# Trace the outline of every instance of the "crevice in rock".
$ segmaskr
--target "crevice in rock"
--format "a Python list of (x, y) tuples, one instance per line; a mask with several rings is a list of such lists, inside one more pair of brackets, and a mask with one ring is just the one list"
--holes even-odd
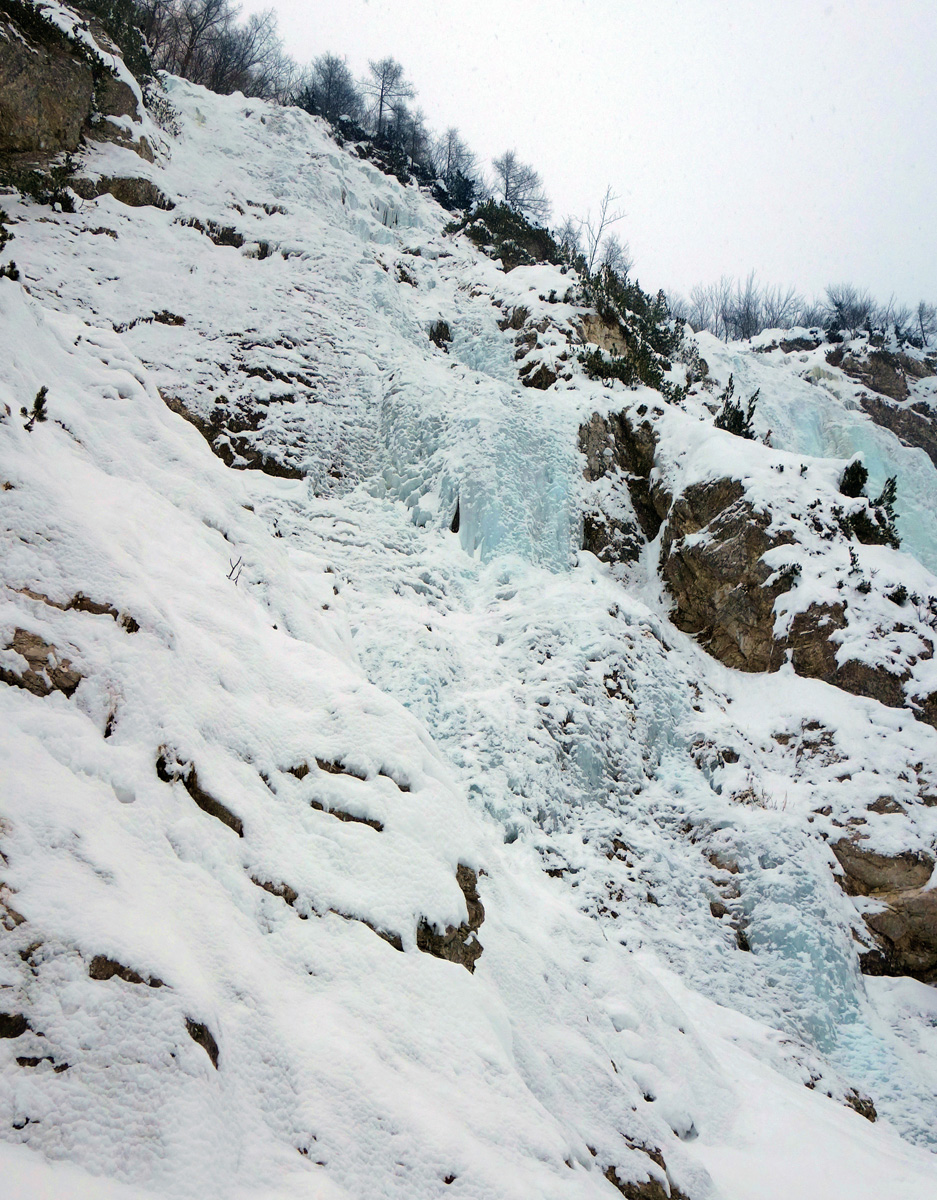
[(239, 837), (243, 837), (243, 822), (223, 804), (201, 788), (195, 766), (191, 763), (179, 763), (167, 748), (162, 747), (156, 762), (157, 775), (164, 782), (173, 783), (178, 781), (182, 783), (192, 799), (204, 812), (220, 821), (236, 833)]
[(314, 809), (328, 814), (343, 822), (362, 824), (370, 827), (378, 832), (382, 832), (384, 828), (383, 823), (376, 819), (354, 815), (343, 810), (333, 807), (327, 807), (320, 801), (314, 799), (310, 801), (310, 806)]
[(127, 613), (122, 613), (109, 603), (94, 601), (79, 591), (67, 602), (56, 602), (46, 595), (28, 588), (13, 589), (21, 595), (61, 611), (77, 611), (97, 615), (105, 615), (110, 617), (129, 633), (134, 633), (140, 630), (139, 623)]
[(0, 1038), (13, 1039), (17, 1038), (26, 1032), (31, 1028), (27, 1019), (23, 1014), (11, 1013), (0, 1013)]
[(206, 1025), (195, 1021), (190, 1018), (186, 1017), (185, 1022), (187, 1031), (192, 1039), (206, 1051), (215, 1069), (218, 1070), (219, 1052), (216, 1040)]
[(164, 986), (163, 981), (156, 977), (144, 977), (132, 969), (103, 955), (97, 955), (92, 960), (88, 968), (89, 977), (94, 980), (105, 981), (117, 977), (130, 984), (146, 984), (152, 988), (159, 988)]

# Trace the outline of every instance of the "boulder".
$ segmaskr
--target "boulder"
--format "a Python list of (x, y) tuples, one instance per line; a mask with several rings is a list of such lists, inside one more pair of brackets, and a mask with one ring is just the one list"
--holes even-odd
[(882, 897), (887, 907), (881, 911), (865, 914), (864, 918), (871, 931), (877, 935), (881, 950), (880, 956), (865, 955), (862, 962), (863, 970), (870, 974), (908, 975), (929, 983), (937, 982), (937, 889), (924, 890)]
[(108, 194), (127, 206), (134, 207), (152, 206), (167, 211), (175, 207), (174, 203), (168, 199), (158, 186), (149, 179), (141, 176), (99, 176), (94, 178), (78, 178), (72, 182), (73, 190), (83, 199), (90, 200)]

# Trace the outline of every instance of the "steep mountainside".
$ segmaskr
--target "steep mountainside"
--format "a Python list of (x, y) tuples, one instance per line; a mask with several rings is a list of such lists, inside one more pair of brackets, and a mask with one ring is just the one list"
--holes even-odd
[[(933, 426), (937, 364), (924, 353), (775, 332), (744, 346), (688, 334), (669, 374), (670, 393), (589, 379), (579, 358), (587, 345), (627, 355), (629, 335), (589, 309), (574, 271), (542, 263), (503, 270), (417, 185), (401, 186), (302, 111), (213, 94), (170, 77), (114, 139), (85, 139), (55, 207), (6, 186), (0, 306), (0, 1175), (5, 1196), (262, 1198), (537, 1198), (927, 1200), (934, 1196), (937, 1095), (937, 528)], [(729, 376), (743, 401), (758, 389), (754, 440), (713, 426)], [(843, 472), (857, 454), (870, 472), (864, 493), (844, 495)], [(899, 550), (888, 542), (885, 482), (894, 476)], [(0, 0), (8, 40), (17, 15)], [(61, 26), (71, 10), (44, 5)]]

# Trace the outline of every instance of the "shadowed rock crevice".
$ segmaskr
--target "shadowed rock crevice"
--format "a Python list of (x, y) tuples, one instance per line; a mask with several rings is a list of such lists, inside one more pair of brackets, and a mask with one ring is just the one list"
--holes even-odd
[(13, 1013), (0, 1013), (0, 1038), (13, 1039), (18, 1037), (27, 1032), (30, 1028), (29, 1022), (23, 1014)]
[(160, 752), (156, 764), (157, 775), (165, 783), (181, 782), (192, 799), (204, 812), (220, 821), (235, 832), (239, 837), (243, 837), (243, 822), (231, 810), (204, 790), (200, 785), (194, 764), (178, 762), (172, 752), (163, 747)]
[(156, 977), (144, 977), (132, 969), (103, 955), (97, 955), (92, 959), (88, 969), (89, 977), (94, 980), (106, 981), (116, 977), (128, 983), (137, 985), (146, 984), (152, 988), (160, 988), (164, 986), (163, 981)]
[(214, 1068), (218, 1070), (219, 1052), (217, 1042), (207, 1025), (197, 1022), (187, 1017), (185, 1022), (187, 1031), (192, 1039), (206, 1051)]

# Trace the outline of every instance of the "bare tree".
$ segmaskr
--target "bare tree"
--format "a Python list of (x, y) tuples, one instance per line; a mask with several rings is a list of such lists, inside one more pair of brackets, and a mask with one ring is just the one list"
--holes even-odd
[(926, 348), (930, 341), (937, 333), (937, 306), (928, 304), (921, 299), (915, 312), (915, 319), (920, 332), (922, 347)]
[(687, 318), (695, 331), (706, 330), (714, 332), (715, 306), (712, 288), (702, 284), (697, 284), (691, 287), (687, 309)]
[(533, 167), (520, 161), (515, 150), (509, 150), (491, 163), (495, 173), (495, 193), (509, 206), (529, 218), (542, 222), (548, 218), (550, 205), (544, 192), (540, 176)]
[(363, 105), (351, 72), (345, 59), (331, 53), (324, 53), (313, 60), (300, 86), (297, 96), (297, 103), (308, 111), (324, 117), (333, 124), (342, 116), (347, 116), (354, 120), (360, 119)]
[(584, 254), (587, 264), (587, 273), (591, 275), (597, 260), (602, 265), (606, 264), (607, 257), (604, 251), (604, 245), (610, 235), (611, 227), (624, 219), (624, 212), (613, 207), (619, 197), (613, 193), (610, 183), (600, 203), (598, 215), (594, 220), (590, 211), (581, 223), (582, 237), (584, 245)]
[(850, 284), (837, 284), (826, 287), (827, 305), (827, 313), (831, 326), (840, 331), (845, 331), (853, 337), (870, 324), (873, 315), (874, 303), (870, 294)]
[(212, 90), (226, 95), (239, 90), (246, 94), (275, 99), (283, 90), (284, 76), (289, 76), (292, 63), (285, 57), (277, 30), (277, 15), (272, 9), (256, 14), (252, 14), (241, 27), (230, 24), (209, 41), (205, 58), (205, 73), (201, 81)]
[(763, 329), (761, 297), (755, 279), (755, 272), (751, 270), (744, 283), (740, 279), (736, 284), (733, 300), (728, 309), (728, 322), (733, 337), (740, 339), (750, 339)]
[(633, 257), (628, 243), (621, 241), (617, 234), (611, 233), (606, 235), (601, 250), (600, 265), (613, 271), (621, 277), (628, 276), (633, 266)]
[(221, 33), (232, 21), (234, 15), (227, 0), (184, 0), (174, 8), (178, 33), (175, 39), (175, 60), (170, 70), (186, 79), (194, 79), (193, 66), (204, 54), (211, 36)]
[(378, 137), (383, 136), (385, 111), (396, 101), (412, 98), (415, 93), (413, 88), (404, 77), (404, 67), (394, 59), (388, 56), (380, 60), (369, 60), (370, 77), (363, 80), (362, 89), (365, 94), (373, 98), (376, 110), (376, 132)]
[(161, 65), (165, 46), (173, 33), (174, 10), (173, 0), (144, 0), (137, 7), (139, 26), (147, 43), (154, 63)]
[(785, 288), (777, 285), (767, 287), (762, 291), (761, 302), (762, 318), (765, 328), (791, 328), (803, 308), (803, 301), (793, 286)]
[(823, 323), (825, 318), (825, 309), (822, 300), (815, 298), (811, 300), (802, 299), (797, 313), (793, 323), (808, 328), (820, 327)]
[(735, 286), (729, 276), (722, 276), (718, 282), (712, 285), (713, 293), (714, 317), (714, 333), (718, 336), (722, 336), (725, 341), (729, 340), (733, 319), (733, 307)]
[(583, 255), (581, 232), (582, 222), (568, 214), (564, 219), (562, 224), (555, 233), (555, 240), (562, 249), (570, 262)]
[(436, 139), (432, 149), (432, 159), (434, 167), (439, 177), (450, 185), (458, 172), (468, 178), (472, 177), (477, 169), (477, 158), (461, 137), (457, 128), (451, 127)]

